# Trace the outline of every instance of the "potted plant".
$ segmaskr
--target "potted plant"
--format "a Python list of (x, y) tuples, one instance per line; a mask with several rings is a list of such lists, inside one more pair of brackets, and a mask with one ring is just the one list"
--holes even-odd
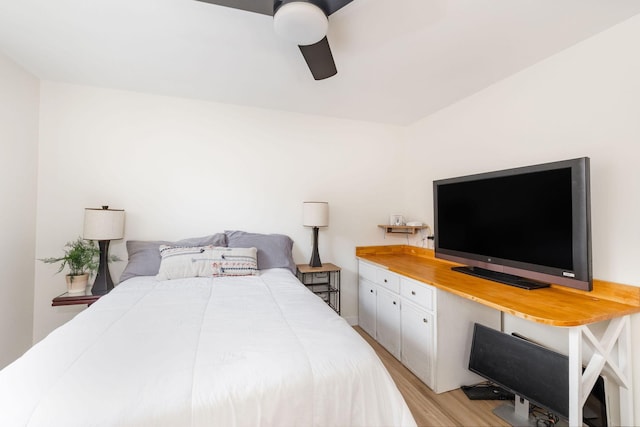
[(67, 287), (69, 293), (83, 293), (88, 285), (89, 276), (95, 274), (98, 267), (99, 253), (99, 249), (93, 241), (81, 239), (80, 237), (74, 241), (66, 243), (65, 248), (64, 255), (60, 257), (53, 257), (41, 259), (41, 261), (50, 264), (61, 263), (57, 273), (61, 272), (68, 265), (70, 272), (66, 275)]

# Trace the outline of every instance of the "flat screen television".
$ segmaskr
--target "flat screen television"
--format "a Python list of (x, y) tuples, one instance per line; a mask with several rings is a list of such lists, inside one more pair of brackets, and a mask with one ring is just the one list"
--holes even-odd
[(589, 157), (568, 160), (433, 181), (434, 211), (435, 256), (462, 264), (457, 271), (528, 289), (544, 287), (551, 283), (589, 291), (592, 286), (590, 207), (590, 182)]

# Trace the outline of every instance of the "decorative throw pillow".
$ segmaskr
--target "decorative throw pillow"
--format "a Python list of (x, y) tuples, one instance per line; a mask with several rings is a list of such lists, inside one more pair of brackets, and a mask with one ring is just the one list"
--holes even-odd
[(161, 260), (159, 249), (160, 245), (179, 246), (227, 246), (226, 234), (222, 233), (201, 237), (189, 238), (174, 242), (166, 241), (142, 241), (130, 240), (126, 242), (128, 257), (128, 263), (123, 272), (120, 278), (120, 283), (135, 276), (154, 276), (158, 274), (160, 266)]
[(159, 250), (161, 258), (161, 262), (158, 274), (156, 277), (160, 280), (168, 280), (195, 277), (210, 277), (213, 273), (212, 265), (213, 255), (213, 246), (199, 246), (195, 247), (175, 246), (161, 245)]
[(213, 277), (230, 276), (239, 276), (254, 275), (258, 273), (257, 250), (255, 247), (247, 248), (228, 248), (218, 247), (212, 249), (212, 260), (211, 264)]
[(244, 248), (253, 247), (257, 248), (257, 260), (259, 269), (280, 268), (288, 268), (294, 275), (296, 272), (296, 266), (292, 254), (293, 240), (288, 236), (280, 234), (270, 234), (250, 233), (242, 231), (225, 231), (228, 243), (228, 247), (235, 248)]

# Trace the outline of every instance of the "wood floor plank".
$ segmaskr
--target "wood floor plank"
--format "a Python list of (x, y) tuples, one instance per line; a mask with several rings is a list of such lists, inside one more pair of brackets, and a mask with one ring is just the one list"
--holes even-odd
[(389, 372), (406, 401), (418, 425), (422, 427), (432, 427), (468, 426), (479, 427), (510, 426), (492, 413), (492, 409), (505, 402), (497, 401), (469, 400), (460, 389), (440, 394), (436, 394), (371, 337), (360, 328), (356, 326), (357, 331), (374, 349)]

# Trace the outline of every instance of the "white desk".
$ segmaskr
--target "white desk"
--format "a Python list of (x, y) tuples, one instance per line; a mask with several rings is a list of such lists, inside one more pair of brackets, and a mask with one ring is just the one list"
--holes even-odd
[[(569, 422), (571, 426), (582, 426), (583, 406), (598, 376), (603, 373), (616, 383), (620, 392), (620, 421), (622, 425), (633, 425), (633, 403), (630, 314), (640, 313), (640, 288), (598, 280), (594, 280), (592, 293), (554, 285), (532, 292), (456, 273), (449, 270), (453, 263), (434, 258), (433, 251), (404, 245), (356, 247), (356, 257), (386, 267), (391, 271), (523, 319), (556, 327), (566, 327), (569, 331)], [(598, 322), (609, 322), (606, 331), (599, 340), (588, 326)], [(593, 353), (583, 373), (583, 345), (593, 348)]]

